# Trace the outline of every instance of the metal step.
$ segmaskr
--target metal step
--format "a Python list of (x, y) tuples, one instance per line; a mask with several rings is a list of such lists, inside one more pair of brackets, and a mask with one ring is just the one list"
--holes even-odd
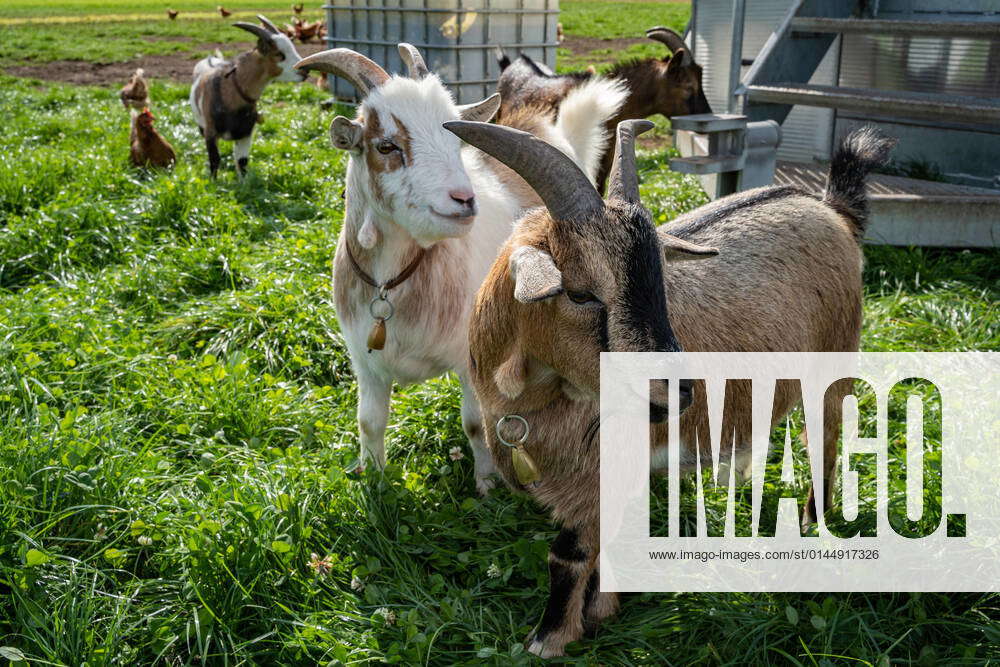
[[(1000, 191), (896, 176), (873, 174), (868, 178), (867, 189), (870, 211), (870, 221), (865, 241), (872, 244), (1000, 248)], [(790, 185), (821, 196), (826, 188), (828, 166), (778, 161), (774, 181), (775, 185)]]
[(747, 120), (746, 116), (738, 114), (697, 114), (693, 115), (676, 116), (671, 118), (671, 129), (676, 130), (684, 130), (704, 134), (729, 130), (745, 129)]
[(986, 39), (1000, 39), (1000, 21), (978, 22), (940, 20), (928, 21), (809, 17), (794, 17), (791, 22), (792, 31), (800, 33), (826, 33), (843, 34), (854, 33), (914, 35), (923, 36), (944, 36)]
[(812, 106), (838, 109), (869, 114), (957, 121), (979, 125), (1000, 122), (1000, 99), (869, 89), (787, 83), (777, 83), (765, 85), (751, 85), (746, 89), (752, 102)]
[(672, 158), (669, 164), (672, 170), (681, 173), (695, 175), (704, 175), (738, 171), (743, 168), (745, 159), (743, 155), (737, 156), (716, 157), (712, 156), (696, 156)]

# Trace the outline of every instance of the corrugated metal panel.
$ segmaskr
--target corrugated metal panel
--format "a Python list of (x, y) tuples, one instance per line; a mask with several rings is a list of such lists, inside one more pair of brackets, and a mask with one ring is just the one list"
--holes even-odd
[(879, 18), (920, 18), (919, 14), (946, 15), (962, 15), (963, 20), (968, 20), (971, 16), (987, 16), (1000, 14), (1000, 4), (995, 0), (881, 0), (877, 5)]
[(912, 37), (904, 35), (875, 35), (853, 34), (844, 37), (845, 43), (841, 64), (841, 86), (985, 97), (1000, 97), (1000, 42), (960, 38)]
[[(1000, 41), (959, 38), (912, 37), (904, 35), (873, 35), (854, 34), (845, 36), (840, 69), (840, 86), (992, 98), (1000, 98)], [(1000, 127), (986, 124), (979, 126), (960, 126), (908, 119), (886, 120), (877, 124), (901, 140), (893, 156), (900, 162), (917, 162), (931, 165), (949, 178), (970, 184), (989, 187), (1000, 181), (1000, 168), (996, 156), (1000, 151)], [(880, 0), (878, 18), (938, 21), (960, 19), (964, 21), (1000, 21), (1000, 0)], [(841, 136), (868, 120), (841, 111), (837, 125), (837, 135)]]
[[(493, 50), (494, 45), (503, 45), (512, 54), (524, 53), (554, 69), (556, 53), (559, 0), (333, 0), (326, 5), (328, 29), (327, 44), (330, 48), (344, 47), (353, 49), (372, 58), (390, 72), (405, 72), (395, 47), (400, 40), (410, 42), (420, 49), (428, 65), (452, 90), (460, 103), (475, 102), (493, 93), (500, 73)], [(351, 85), (339, 78), (331, 78), (333, 94), (340, 99), (353, 100), (355, 92)]]
[[(703, 81), (708, 99), (714, 110), (724, 111), (726, 107), (732, 30), (732, 0), (698, 0), (695, 54), (697, 62), (703, 66)], [(809, 162), (828, 158), (833, 131), (834, 112), (829, 109), (799, 107), (793, 109), (782, 126), (782, 141), (778, 153), (780, 159)], [(753, 59), (780, 23), (792, 4), (791, 0), (747, 0), (743, 50), (743, 58)], [(839, 39), (834, 44), (810, 81), (814, 84), (835, 85)]]

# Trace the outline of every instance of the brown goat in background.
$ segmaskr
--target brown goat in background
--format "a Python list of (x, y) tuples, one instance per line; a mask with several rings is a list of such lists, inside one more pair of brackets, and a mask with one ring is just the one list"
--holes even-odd
[[(712, 112), (702, 88), (702, 67), (696, 63), (680, 35), (670, 29), (658, 26), (646, 31), (646, 36), (665, 45), (673, 53), (662, 59), (651, 58), (622, 61), (613, 66), (604, 77), (623, 81), (628, 88), (628, 97), (617, 115), (607, 123), (608, 134), (613, 134), (618, 123), (627, 119), (644, 118), (657, 114), (669, 117)], [(523, 54), (513, 62), (500, 50), (498, 59), (502, 71), (497, 88), (503, 100), (497, 118), (499, 123), (513, 109), (529, 104), (549, 108), (554, 115), (568, 92), (594, 76), (593, 70), (557, 75)], [(612, 147), (608, 147), (603, 156), (597, 179), (598, 191), (603, 191), (612, 164)]]

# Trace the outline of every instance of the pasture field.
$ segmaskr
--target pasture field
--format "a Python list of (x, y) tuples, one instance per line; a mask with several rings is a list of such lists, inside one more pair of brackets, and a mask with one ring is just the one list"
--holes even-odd
[[(60, 2), (55, 12), (52, 5), (26, 0), (8, 0), (0, 9), (0, 65), (34, 64), (66, 60), (83, 60), (100, 63), (128, 61), (139, 57), (178, 54), (190, 59), (200, 58), (218, 44), (226, 54), (249, 45), (246, 33), (229, 27), (234, 20), (253, 20), (254, 14), (263, 13), (280, 25), (290, 20), (290, 5), (272, 0), (250, 0), (223, 4), (233, 11), (231, 18), (223, 19), (216, 11), (217, 3), (194, 0), (151, 4), (133, 0), (114, 0), (99, 3), (88, 0)], [(663, 46), (643, 39), (645, 29), (657, 25), (666, 25), (680, 31), (686, 24), (690, 11), (688, 3), (614, 2), (590, 0), (562, 0), (560, 19), (570, 40), (560, 51), (561, 65), (602, 64), (620, 51), (627, 57), (662, 54)], [(308, 3), (302, 17), (308, 21), (323, 18), (322, 3)], [(175, 21), (168, 20), (165, 13), (167, 6), (181, 12)]]
[[(331, 303), (330, 264), (342, 217), (345, 155), (331, 149), (326, 131), (334, 112), (319, 109), (326, 94), (309, 85), (276, 84), (265, 93), (247, 180), (237, 182), (226, 152), (218, 181), (209, 181), (203, 145), (189, 114), (184, 84), (154, 80), (151, 91), (158, 127), (177, 149), (179, 163), (172, 173), (146, 172), (128, 167), (128, 117), (108, 87), (74, 86), (0, 76), (0, 663), (52, 665), (397, 663), (429, 665), (537, 663), (520, 644), (542, 611), (548, 584), (546, 554), (556, 531), (537, 506), (502, 489), (478, 498), (460, 421), (458, 382), (448, 377), (394, 392), (386, 474), (356, 474), (355, 385)], [(570, 645), (567, 664), (983, 665), (1000, 663), (1000, 595), (646, 594), (625, 597), (622, 611), (590, 639)], [(864, 350), (1000, 350), (1000, 253), (866, 247)], [(695, 183), (665, 169), (663, 149), (640, 154), (643, 200), (661, 223), (706, 201)], [(149, 5), (78, 2), (60, 13), (133, 12)], [(14, 0), (0, 15), (38, 16), (52, 10)], [(564, 2), (564, 24), (570, 31), (572, 12), (602, 3)], [(6, 26), (5, 31), (31, 41), (34, 27)], [(66, 37), (78, 27), (51, 28)]]

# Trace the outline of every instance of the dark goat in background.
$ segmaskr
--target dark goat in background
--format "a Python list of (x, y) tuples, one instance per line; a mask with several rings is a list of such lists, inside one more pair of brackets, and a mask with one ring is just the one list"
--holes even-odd
[[(696, 63), (680, 35), (666, 27), (655, 27), (646, 31), (646, 36), (665, 45), (672, 53), (663, 59), (651, 58), (627, 60), (615, 65), (603, 76), (623, 81), (628, 89), (628, 97), (617, 115), (609, 120), (606, 129), (613, 136), (618, 123), (626, 119), (644, 118), (657, 114), (669, 117), (712, 112), (702, 88), (702, 67)], [(497, 56), (502, 71), (496, 90), (501, 94), (502, 104), (497, 119), (498, 123), (514, 109), (528, 104), (550, 108), (555, 115), (563, 99), (573, 89), (594, 76), (592, 72), (576, 72), (559, 75), (522, 54), (512, 62), (501, 50)], [(604, 153), (597, 179), (598, 188), (602, 191), (611, 168), (612, 152), (610, 147)]]

